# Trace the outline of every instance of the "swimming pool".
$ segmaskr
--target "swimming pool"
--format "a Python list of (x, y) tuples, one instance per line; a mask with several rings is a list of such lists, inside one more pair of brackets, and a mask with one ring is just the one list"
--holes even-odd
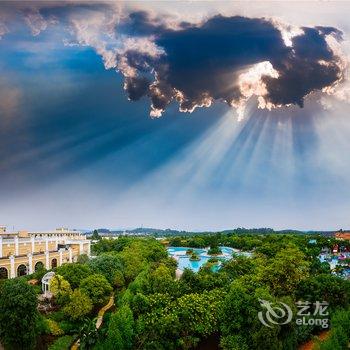
[[(178, 264), (178, 268), (183, 271), (186, 268), (188, 268), (197, 273), (203, 265), (208, 262), (208, 260), (214, 256), (208, 255), (208, 248), (203, 248), (177, 247), (169, 247), (167, 250), (169, 255), (177, 260)], [(249, 256), (251, 254), (247, 252), (242, 252), (236, 249), (229, 247), (220, 247), (222, 254), (215, 256), (220, 259), (227, 260), (231, 259), (233, 254), (236, 254)], [(196, 261), (191, 261), (189, 256), (185, 252), (190, 249), (193, 250), (199, 256), (200, 260)], [(213, 271), (217, 271), (220, 267), (221, 262), (219, 261), (217, 265), (213, 267)]]

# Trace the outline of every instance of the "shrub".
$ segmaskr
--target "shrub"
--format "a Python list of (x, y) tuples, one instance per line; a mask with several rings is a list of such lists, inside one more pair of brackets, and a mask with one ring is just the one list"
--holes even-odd
[(112, 288), (105, 277), (100, 274), (94, 274), (82, 280), (80, 286), (80, 290), (88, 296), (89, 296), (93, 304), (96, 305), (103, 304), (106, 300), (112, 291)]
[(57, 274), (51, 279), (50, 284), (50, 290), (52, 293), (56, 298), (57, 302), (59, 305), (63, 305), (67, 303), (72, 292), (72, 290), (68, 281), (63, 278), (64, 277)]
[(50, 319), (55, 320), (53, 321), (59, 322), (65, 319), (66, 319), (66, 315), (64, 313), (62, 309), (61, 309), (57, 311), (55, 311), (50, 313)]
[(50, 328), (48, 322), (48, 321), (44, 316), (40, 315), (39, 315), (36, 326), (38, 334), (42, 334), (40, 335), (46, 334), (50, 334)]
[(71, 345), (73, 342), (73, 337), (71, 336), (66, 335), (57, 339), (54, 343), (49, 346), (48, 350), (69, 350)]
[(59, 327), (63, 330), (64, 334), (73, 334), (77, 333), (79, 326), (79, 324), (77, 324), (77, 321), (72, 321), (68, 319), (66, 319), (64, 320), (59, 322)]
[(67, 316), (68, 316), (73, 320), (77, 320), (82, 318), (91, 312), (93, 306), (92, 303), (91, 299), (87, 295), (83, 293), (78, 289), (76, 289), (73, 293), (70, 299), (70, 302), (65, 306), (63, 310)]
[(50, 331), (51, 334), (57, 336), (62, 335), (64, 334), (63, 330), (62, 330), (57, 322), (51, 319), (47, 319), (47, 321)]

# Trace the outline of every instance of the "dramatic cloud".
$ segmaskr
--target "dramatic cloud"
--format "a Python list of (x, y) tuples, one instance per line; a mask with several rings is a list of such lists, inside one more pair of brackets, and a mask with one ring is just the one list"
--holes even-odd
[(24, 12), (24, 17), (25, 21), (31, 30), (31, 31), (34, 37), (35, 36), (39, 35), (42, 31), (46, 30), (49, 25), (55, 24), (57, 23), (55, 19), (51, 17), (47, 20), (44, 19), (44, 18), (37, 9), (29, 9)]
[[(151, 106), (150, 116), (159, 117), (171, 102), (178, 103), (180, 111), (191, 112), (198, 107), (208, 107), (215, 101), (222, 101), (236, 108), (239, 116), (242, 117), (248, 100), (255, 97), (259, 108), (269, 109), (294, 105), (303, 106), (305, 98), (312, 93), (320, 91), (322, 94), (348, 96), (344, 93), (339, 94), (336, 89), (345, 79), (347, 64), (339, 48), (342, 34), (338, 29), (331, 27), (297, 27), (271, 18), (251, 18), (239, 16), (226, 17), (222, 15), (216, 15), (194, 23), (167, 15), (159, 15), (149, 12), (128, 10), (115, 3), (71, 3), (67, 4), (47, 3), (23, 11), (25, 21), (34, 35), (38, 35), (50, 25), (60, 24), (64, 26), (70, 36), (64, 41), (66, 45), (91, 46), (102, 58), (106, 69), (115, 69), (125, 76), (124, 87), (130, 100), (138, 100), (143, 97), (149, 98)], [(0, 27), (0, 36), (4, 32)]]
[[(124, 52), (130, 70), (137, 70), (132, 78), (128, 77), (128, 82), (125, 87), (131, 99), (137, 99), (146, 94), (151, 100), (151, 115), (160, 116), (167, 106), (174, 100), (178, 101), (180, 110), (190, 112), (201, 106), (210, 106), (213, 101), (221, 100), (238, 109), (239, 115), (243, 113), (245, 104), (250, 97), (257, 96), (259, 108), (271, 108), (283, 106), (296, 105), (303, 107), (305, 97), (314, 91), (321, 91), (336, 85), (343, 77), (342, 60), (332, 49), (328, 43), (327, 37), (341, 39), (341, 32), (335, 28), (325, 27), (309, 27), (295, 28), (265, 19), (249, 18), (237, 16), (231, 17), (215, 16), (199, 24), (182, 23), (175, 29), (166, 27), (166, 24), (152, 20), (147, 13), (131, 13), (124, 25), (124, 30), (131, 35), (141, 36), (145, 33), (153, 38), (155, 44), (165, 52), (154, 60), (149, 54), (134, 50)], [(150, 76), (154, 77), (146, 88), (145, 82)]]

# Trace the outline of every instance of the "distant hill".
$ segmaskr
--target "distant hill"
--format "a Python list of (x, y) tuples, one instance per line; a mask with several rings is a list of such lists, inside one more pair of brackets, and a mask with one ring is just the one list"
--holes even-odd
[[(229, 229), (221, 231), (189, 231), (169, 229), (164, 229), (150, 228), (140, 227), (142, 228), (126, 229), (128, 230), (100, 228), (96, 230), (103, 235), (149, 235), (158, 237), (173, 236), (188, 236), (202, 234), (251, 234), (253, 235), (266, 234), (319, 234), (327, 236), (333, 236), (336, 231), (303, 231), (290, 229), (280, 230), (275, 230), (271, 228), (253, 228), (249, 229), (245, 228), (241, 228)], [(86, 234), (90, 234), (94, 231), (88, 231), (87, 229)]]

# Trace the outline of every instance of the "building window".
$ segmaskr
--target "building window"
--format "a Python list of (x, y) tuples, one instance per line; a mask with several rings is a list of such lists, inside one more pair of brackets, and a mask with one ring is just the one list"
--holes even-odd
[(8, 279), (8, 270), (4, 267), (0, 267), (0, 279)]
[(34, 267), (35, 272), (39, 271), (44, 269), (44, 264), (40, 261), (35, 264), (35, 269)]
[(18, 277), (23, 276), (27, 274), (27, 267), (23, 264), (22, 264), (18, 266), (17, 271), (17, 275)]
[(57, 260), (55, 257), (53, 260), (52, 258), (51, 267), (52, 268), (56, 268), (57, 266)]

